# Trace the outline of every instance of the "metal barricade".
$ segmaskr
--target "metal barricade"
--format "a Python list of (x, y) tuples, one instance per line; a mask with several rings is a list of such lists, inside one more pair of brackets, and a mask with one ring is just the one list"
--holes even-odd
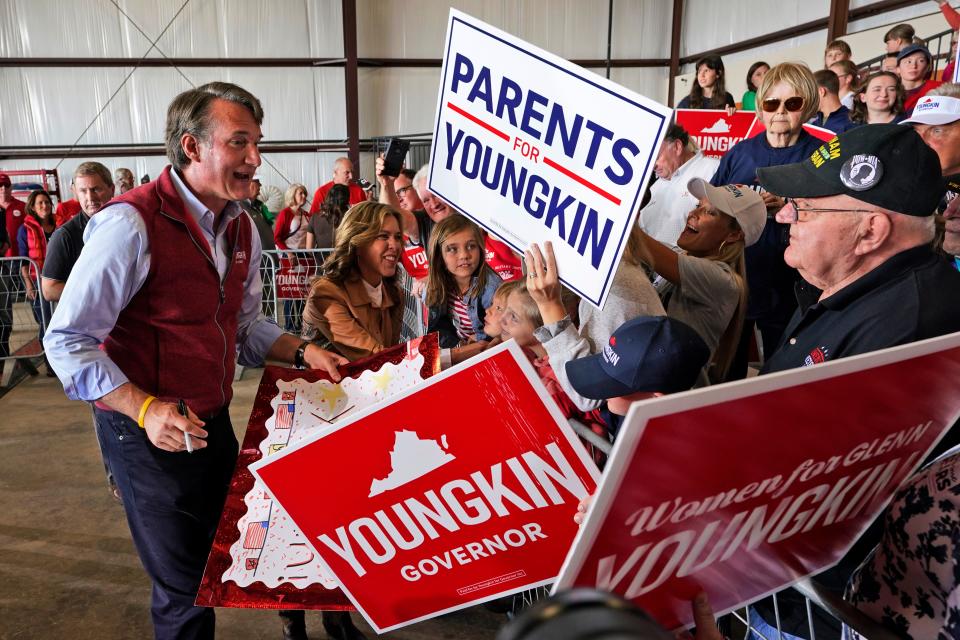
[(43, 355), (42, 337), (49, 322), (51, 314), (51, 304), (43, 299), (40, 286), (40, 270), (34, 261), (26, 257), (0, 258), (0, 366), (7, 361), (35, 358)]
[[(301, 335), (303, 313), (311, 282), (323, 273), (323, 262), (332, 251), (332, 248), (307, 250), (263, 250), (260, 264), (260, 272), (262, 283), (262, 310), (264, 315), (273, 319), (286, 331)], [(401, 341), (407, 341), (426, 334), (426, 310), (421, 299), (410, 292), (414, 281), (402, 267), (398, 267), (398, 279), (404, 297), (404, 308), (401, 331)]]
[(402, 318), (401, 341), (407, 341), (425, 335), (427, 327), (426, 319), (427, 311), (422, 299), (411, 291), (415, 280), (401, 266), (398, 270), (398, 280), (404, 295), (404, 309)]
[(264, 282), (263, 297), (263, 314), (275, 319), (278, 325), (288, 332), (301, 335), (303, 311), (311, 283), (317, 276), (322, 275), (322, 264), (332, 249), (311, 249), (309, 250), (264, 250), (261, 260), (261, 276)]

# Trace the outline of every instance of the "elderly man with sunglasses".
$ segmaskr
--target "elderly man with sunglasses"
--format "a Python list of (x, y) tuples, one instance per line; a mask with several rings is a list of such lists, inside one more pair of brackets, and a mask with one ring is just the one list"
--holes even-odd
[(932, 247), (935, 232), (933, 215), (943, 193), (939, 158), (912, 128), (889, 124), (860, 127), (822, 145), (810, 158), (797, 164), (759, 169), (760, 184), (770, 192), (786, 198), (786, 204), (777, 214), (778, 222), (790, 225), (789, 244), (784, 256), (787, 264), (798, 270), (803, 280), (797, 287), (798, 308), (779, 347), (766, 362), (762, 372), (780, 371), (960, 331), (960, 275)]

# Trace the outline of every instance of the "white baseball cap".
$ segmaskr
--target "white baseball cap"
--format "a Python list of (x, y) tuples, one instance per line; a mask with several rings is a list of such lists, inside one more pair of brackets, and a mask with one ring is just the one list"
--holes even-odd
[(946, 96), (929, 95), (920, 99), (915, 106), (910, 118), (902, 121), (901, 124), (943, 125), (960, 120), (960, 99)]
[(713, 186), (701, 178), (692, 178), (687, 185), (688, 191), (699, 200), (704, 198), (716, 209), (736, 219), (744, 234), (745, 246), (751, 246), (759, 239), (767, 220), (767, 210), (762, 198), (757, 192), (749, 188), (735, 185)]

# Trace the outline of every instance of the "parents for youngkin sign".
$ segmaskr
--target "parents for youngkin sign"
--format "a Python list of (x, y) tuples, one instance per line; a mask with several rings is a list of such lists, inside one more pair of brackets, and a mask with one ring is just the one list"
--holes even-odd
[(442, 72), (431, 166), (429, 189), (521, 253), (533, 242), (553, 241), (564, 283), (594, 305), (602, 307), (670, 118), (672, 110), (460, 12), (451, 10)]

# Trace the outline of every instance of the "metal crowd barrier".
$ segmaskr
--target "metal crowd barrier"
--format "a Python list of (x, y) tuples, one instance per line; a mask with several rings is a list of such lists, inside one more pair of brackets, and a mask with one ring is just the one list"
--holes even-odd
[[(43, 299), (40, 286), (40, 271), (34, 261), (26, 257), (0, 258), (0, 378), (6, 383), (10, 377), (14, 366), (7, 366), (7, 361), (15, 362), (39, 357), (43, 355), (42, 337), (51, 317), (51, 304)], [(28, 289), (32, 290), (33, 300), (28, 295)], [(29, 276), (31, 267), (33, 268), (34, 277)]]
[[(301, 333), (303, 312), (311, 281), (323, 273), (322, 264), (333, 249), (314, 249), (310, 250), (264, 250), (261, 257), (260, 270), (263, 288), (262, 309), (265, 316), (272, 318), (285, 330), (298, 335)], [(412, 279), (401, 266), (398, 270), (401, 288), (404, 293), (404, 309), (401, 332), (401, 341), (407, 341), (426, 334), (426, 310), (419, 297), (411, 295)]]

